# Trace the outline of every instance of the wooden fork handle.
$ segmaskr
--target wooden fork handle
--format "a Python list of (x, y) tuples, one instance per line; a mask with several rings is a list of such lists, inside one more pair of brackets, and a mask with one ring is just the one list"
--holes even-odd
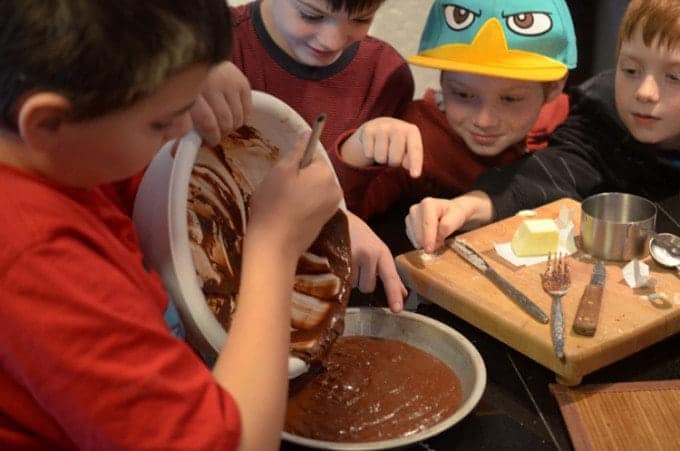
[(586, 286), (578, 307), (573, 325), (573, 331), (578, 334), (586, 336), (594, 336), (598, 322), (602, 296), (603, 286), (595, 285), (590, 284)]

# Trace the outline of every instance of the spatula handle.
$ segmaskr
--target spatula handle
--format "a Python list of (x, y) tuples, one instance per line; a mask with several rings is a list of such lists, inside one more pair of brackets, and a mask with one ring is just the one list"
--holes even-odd
[(586, 286), (578, 307), (573, 325), (573, 329), (575, 333), (586, 336), (594, 336), (597, 327), (603, 290), (603, 286), (593, 285), (591, 284)]
[(311, 132), (302, 157), (299, 162), (299, 169), (303, 169), (308, 166), (311, 162), (320, 136), (323, 130), (325, 124), (326, 118), (325, 113), (321, 113), (315, 120), (313, 124)]

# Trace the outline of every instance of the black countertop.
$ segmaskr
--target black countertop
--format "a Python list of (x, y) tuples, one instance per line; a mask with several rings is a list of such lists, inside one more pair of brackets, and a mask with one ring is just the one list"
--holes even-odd
[[(549, 383), (555, 383), (555, 374), (551, 371), (438, 306), (418, 297), (414, 303), (417, 312), (440, 321), (463, 334), (480, 352), (487, 368), (487, 385), (481, 400), (469, 415), (456, 425), (436, 436), (412, 446), (400, 449), (407, 451), (424, 450), (439, 451), (468, 450), (572, 450), (572, 444), (557, 402), (549, 390)], [(680, 379), (680, 334), (676, 334), (625, 359), (584, 376), (582, 384)], [(412, 249), (403, 235), (403, 220), (407, 206), (401, 206), (369, 223), (385, 241), (395, 256)], [(656, 230), (680, 234), (680, 195), (659, 205)], [(379, 286), (373, 294), (366, 295), (354, 290), (350, 300), (350, 306), (386, 306)], [(281, 449), (287, 451), (299, 451), (308, 449), (283, 441)]]

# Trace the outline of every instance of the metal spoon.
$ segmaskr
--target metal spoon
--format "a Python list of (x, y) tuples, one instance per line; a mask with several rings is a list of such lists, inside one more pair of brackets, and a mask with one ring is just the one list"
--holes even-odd
[(667, 267), (674, 267), (678, 270), (678, 274), (680, 277), (680, 237), (670, 233), (658, 233), (649, 241), (649, 250), (650, 254), (655, 261), (660, 264)]

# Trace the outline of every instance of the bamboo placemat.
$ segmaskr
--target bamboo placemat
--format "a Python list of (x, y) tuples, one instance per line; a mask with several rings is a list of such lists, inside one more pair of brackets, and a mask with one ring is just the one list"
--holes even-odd
[(661, 450), (680, 450), (680, 380), (675, 380), (588, 385), (572, 388), (557, 384), (550, 384), (550, 390), (556, 398), (576, 451), (605, 450)]

